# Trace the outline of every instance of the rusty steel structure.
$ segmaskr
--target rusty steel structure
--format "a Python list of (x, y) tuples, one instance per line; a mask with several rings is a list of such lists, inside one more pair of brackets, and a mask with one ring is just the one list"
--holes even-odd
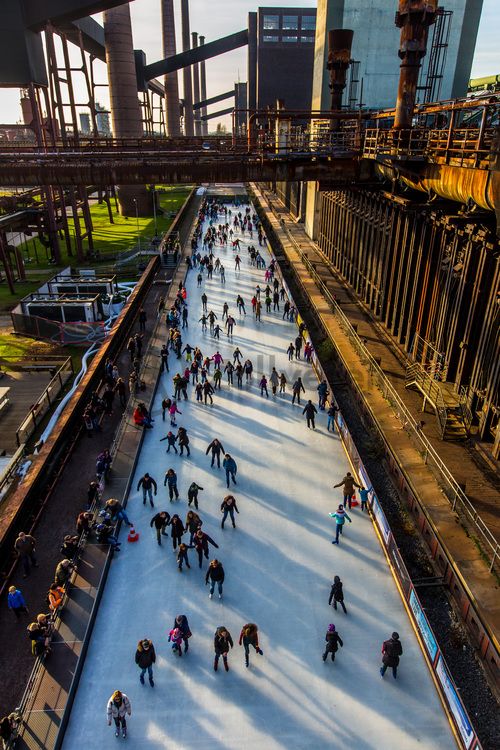
[(350, 66), (353, 31), (345, 29), (336, 29), (328, 31), (328, 53), (327, 68), (330, 72), (331, 108), (335, 112), (342, 109), (342, 98), (346, 83), (347, 72)]
[[(166, 127), (168, 136), (176, 137), (180, 135), (180, 111), (179, 98), (178, 75), (176, 70), (165, 75), (164, 79), (165, 99), (166, 121)], [(162, 16), (162, 31), (163, 53), (165, 58), (176, 54), (175, 23), (173, 0), (162, 0), (161, 8)]]

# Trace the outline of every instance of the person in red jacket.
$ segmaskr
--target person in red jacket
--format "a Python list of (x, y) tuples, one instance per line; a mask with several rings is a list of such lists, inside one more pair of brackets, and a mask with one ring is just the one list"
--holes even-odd
[(249, 667), (249, 649), (250, 645), (253, 646), (255, 650), (259, 655), (263, 655), (263, 652), (260, 648), (258, 640), (258, 628), (256, 624), (252, 623), (246, 623), (242, 629), (239, 638), (239, 646), (243, 645), (245, 653), (245, 661), (246, 667)]

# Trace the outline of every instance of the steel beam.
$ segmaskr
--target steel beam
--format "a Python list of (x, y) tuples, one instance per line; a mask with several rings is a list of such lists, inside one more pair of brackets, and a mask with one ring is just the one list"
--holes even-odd
[(26, 26), (32, 30), (37, 31), (42, 31), (49, 22), (54, 26), (72, 21), (119, 6), (124, 4), (123, 0), (9, 0), (9, 2), (20, 2)]
[(193, 110), (197, 110), (211, 105), (230, 98), (235, 96), (235, 90), (234, 89), (204, 100), (199, 102), (193, 105)]
[(203, 121), (207, 121), (214, 118), (223, 116), (229, 114), (230, 114), (234, 111), (234, 107), (230, 107), (223, 110), (221, 110), (211, 113), (206, 114), (208, 115), (203, 115), (200, 119)]

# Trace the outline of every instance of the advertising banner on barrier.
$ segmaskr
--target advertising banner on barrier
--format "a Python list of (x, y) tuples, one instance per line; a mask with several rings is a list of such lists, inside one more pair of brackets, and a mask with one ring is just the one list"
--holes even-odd
[(475, 738), (475, 734), (453, 683), (449, 675), (447, 668), (441, 655), (440, 654), (436, 667), (436, 674), (441, 685), (449, 706), (454, 718), (456, 726), (460, 734), (465, 748), (470, 748)]
[(409, 598), (409, 603), (415, 618), (416, 623), (423, 640), (429, 656), (433, 663), (437, 654), (438, 648), (434, 635), (428, 623), (422, 608), (413, 588), (412, 589)]
[(383, 536), (386, 546), (388, 545), (391, 531), (384, 514), (382, 510), (376, 497), (374, 495), (372, 502), (371, 508), (376, 521), (378, 527)]

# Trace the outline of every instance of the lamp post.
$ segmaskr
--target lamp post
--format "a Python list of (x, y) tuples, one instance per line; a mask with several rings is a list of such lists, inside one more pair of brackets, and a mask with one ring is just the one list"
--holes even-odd
[(157, 223), (156, 202), (156, 190), (155, 186), (152, 186), (153, 200), (153, 207), (154, 221), (154, 225), (155, 239), (158, 235), (157, 228)]
[(141, 251), (141, 241), (139, 227), (138, 207), (136, 198), (132, 198), (135, 206), (136, 218), (137, 234), (138, 246), (139, 254)]

